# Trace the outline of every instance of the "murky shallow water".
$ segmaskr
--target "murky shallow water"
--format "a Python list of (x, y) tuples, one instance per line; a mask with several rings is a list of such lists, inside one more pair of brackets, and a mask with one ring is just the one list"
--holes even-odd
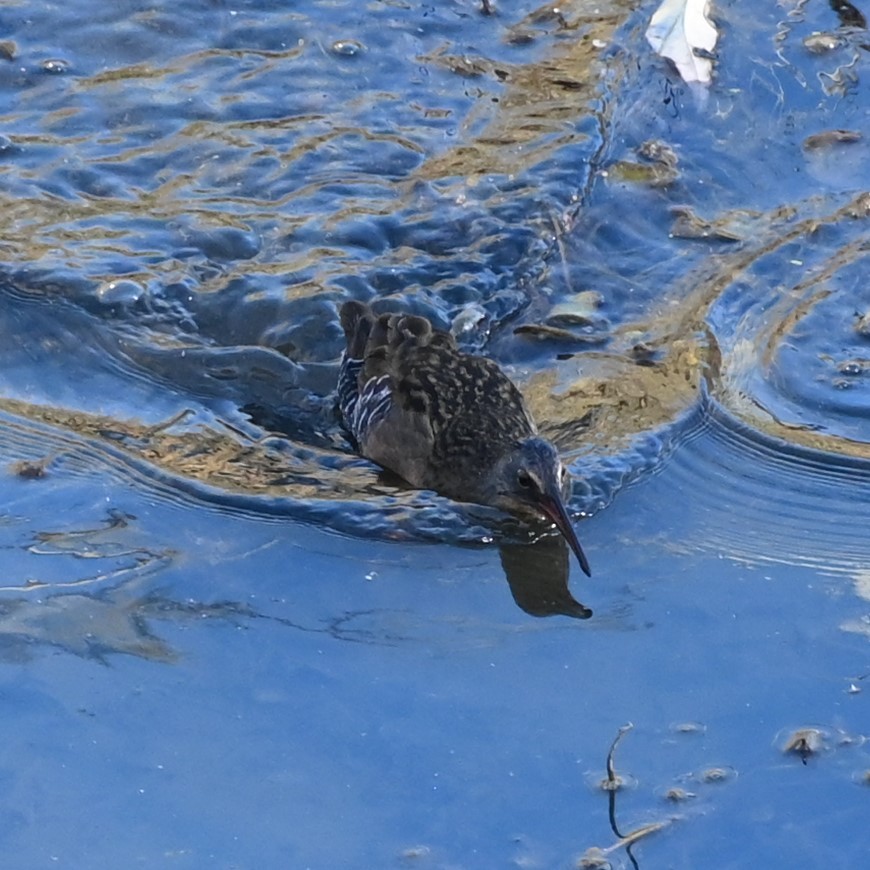
[[(19, 866), (349, 867), (572, 866), (588, 848), (617, 842), (600, 782), (618, 728), (633, 723), (615, 751), (619, 834), (661, 822), (663, 829), (607, 856), (615, 867), (859, 866), (870, 848), (866, 825), (870, 524), (868, 218), (867, 29), (844, 5), (762, 10), (734, 1), (715, 10), (724, 36), (715, 84), (705, 97), (680, 85), (642, 40), (651, 8), (501, 6), (489, 17), (476, 4), (317, 4), (292, 12), (268, 3), (93, 6), (81, 1), (56, 8), (21, 2), (2, 13), (0, 192), (6, 216), (0, 284), (0, 460), (4, 463), (0, 611), (5, 801), (0, 841)], [(348, 295), (427, 314), (509, 367), (578, 476), (573, 502), (595, 579), (569, 578), (565, 548), (488, 512), (401, 490), (349, 452), (335, 423), (331, 398), (341, 340), (335, 309)], [(782, 751), (799, 728), (815, 728), (811, 754)]]

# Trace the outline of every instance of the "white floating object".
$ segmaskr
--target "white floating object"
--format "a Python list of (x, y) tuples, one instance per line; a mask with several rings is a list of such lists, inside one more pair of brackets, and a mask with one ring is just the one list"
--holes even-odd
[(718, 32), (707, 16), (709, 11), (709, 0), (664, 0), (653, 15), (646, 32), (647, 41), (658, 54), (671, 60), (686, 83), (710, 84), (712, 78), (712, 54), (718, 38)]

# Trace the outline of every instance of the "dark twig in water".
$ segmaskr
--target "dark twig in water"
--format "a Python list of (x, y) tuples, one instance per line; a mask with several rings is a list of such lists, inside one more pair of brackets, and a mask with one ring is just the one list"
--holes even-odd
[(586, 868), (602, 868), (609, 865), (606, 859), (608, 855), (620, 848), (624, 847), (634, 869), (640, 870), (631, 848), (634, 843), (641, 839), (666, 827), (672, 820), (650, 823), (625, 834), (620, 832), (616, 819), (615, 803), (616, 795), (624, 782), (616, 772), (614, 761), (615, 750), (624, 735), (633, 728), (633, 723), (628, 723), (620, 728), (610, 747), (606, 761), (607, 778), (600, 784), (608, 792), (609, 804), (609, 817), (612, 830), (618, 839), (616, 843), (604, 849), (590, 848), (580, 860), (578, 866)]
[[(620, 728), (609, 749), (606, 761), (606, 766), (608, 789), (609, 811), (609, 820), (614, 834), (622, 841), (626, 840), (626, 836), (620, 831), (616, 820), (616, 794), (622, 784), (621, 778), (615, 773), (614, 756), (616, 748), (624, 735), (634, 727), (630, 722)], [(639, 870), (636, 860), (631, 851), (631, 844), (626, 845), (626, 852), (635, 870)]]
[[(633, 728), (633, 723), (628, 723), (621, 727), (618, 732), (612, 743), (607, 756), (606, 765), (607, 776), (608, 782), (612, 784), (611, 791), (615, 791), (621, 783), (620, 778), (616, 775), (613, 759), (616, 747), (624, 735)], [(623, 836), (616, 831), (617, 836)]]

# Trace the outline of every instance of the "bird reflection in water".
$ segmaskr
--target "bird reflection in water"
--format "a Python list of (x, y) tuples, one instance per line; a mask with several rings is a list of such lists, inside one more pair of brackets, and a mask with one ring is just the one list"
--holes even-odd
[(561, 615), (579, 619), (589, 619), (592, 615), (592, 611), (573, 597), (568, 587), (570, 556), (566, 542), (560, 535), (541, 539), (533, 543), (512, 544), (504, 543), (499, 546), (501, 561), (514, 601), (526, 613), (538, 617)]

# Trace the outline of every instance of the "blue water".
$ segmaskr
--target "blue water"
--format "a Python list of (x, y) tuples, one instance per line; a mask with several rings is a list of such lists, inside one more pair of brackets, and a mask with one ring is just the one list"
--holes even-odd
[[(117, 4), (76, 1), (56, 8), (25, 1), (0, 11), (0, 196), (6, 217), (0, 271), (0, 691), (2, 718), (0, 845), (10, 867), (571, 868), (597, 847), (614, 868), (863, 867), (867, 854), (870, 595), (867, 285), (867, 25), (844, 5), (761, 10), (738, 0), (715, 7), (722, 38), (714, 82), (706, 94), (685, 87), (642, 37), (653, 6), (550, 9), (502, 2), (490, 16), (477, 4)], [(333, 391), (341, 342), (336, 309), (349, 296), (424, 314), (507, 366), (576, 474), (572, 505), (594, 578), (583, 578), (558, 540), (487, 511), (404, 490), (352, 453), (333, 417)], [(649, 181), (663, 147), (677, 158), (668, 182)], [(623, 789), (601, 789), (613, 740), (631, 722), (611, 755)], [(819, 730), (813, 753), (787, 751), (796, 732)], [(807, 138), (837, 128), (863, 134), (857, 142)], [(815, 54), (806, 41), (822, 30), (835, 47)], [(656, 825), (628, 849), (617, 838)]]

